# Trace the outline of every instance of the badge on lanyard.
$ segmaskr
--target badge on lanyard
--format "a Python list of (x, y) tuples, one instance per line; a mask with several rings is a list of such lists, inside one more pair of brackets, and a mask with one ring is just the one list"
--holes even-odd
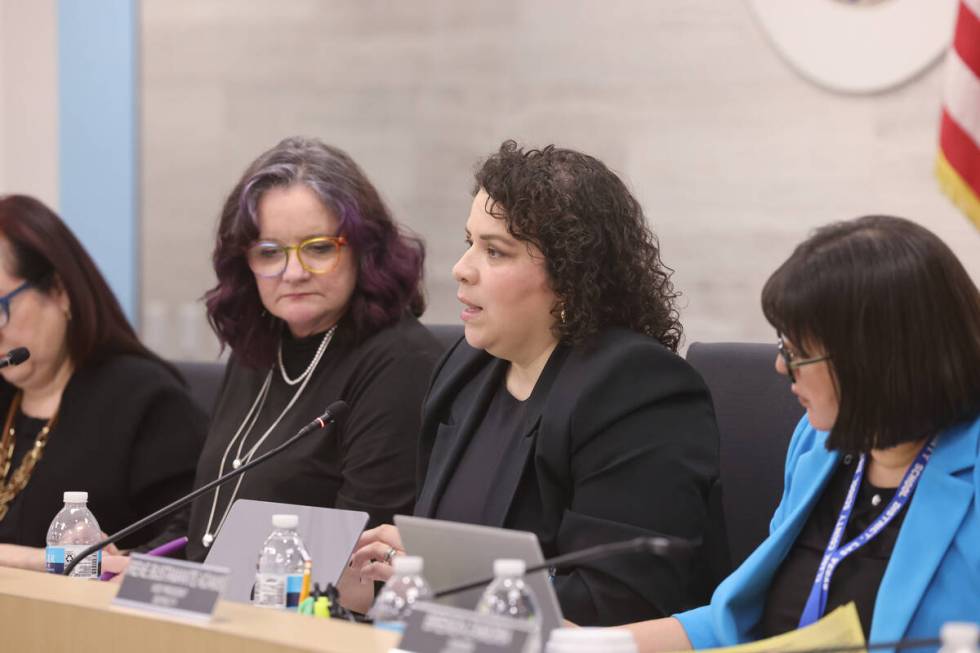
[(868, 454), (861, 454), (843, 505), (818, 569), (812, 588), (799, 621), (800, 628), (810, 625), (820, 619), (825, 612), (831, 579), (834, 571), (842, 560), (878, 535), (902, 509), (909, 500), (928, 461), (935, 447), (937, 436), (934, 436), (923, 448), (905, 474), (893, 498), (874, 522), (863, 532), (842, 546), (840, 545), (852, 512), (861, 482)]

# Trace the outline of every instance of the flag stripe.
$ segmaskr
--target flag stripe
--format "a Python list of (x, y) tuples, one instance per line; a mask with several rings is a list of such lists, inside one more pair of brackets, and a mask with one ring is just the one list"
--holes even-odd
[(941, 188), (950, 198), (973, 222), (980, 229), (980, 200), (965, 183), (940, 150), (936, 158), (935, 173)]
[(940, 143), (943, 154), (962, 179), (970, 188), (975, 195), (980, 196), (980, 148), (977, 144), (957, 123), (945, 109), (943, 112), (940, 133)]
[(944, 95), (944, 108), (961, 129), (965, 131), (976, 144), (980, 145), (980, 79), (964, 64), (955, 51), (951, 51), (947, 56)]
[(962, 61), (972, 72), (976, 77), (980, 77), (980, 17), (962, 1), (959, 9), (953, 45), (953, 49)]

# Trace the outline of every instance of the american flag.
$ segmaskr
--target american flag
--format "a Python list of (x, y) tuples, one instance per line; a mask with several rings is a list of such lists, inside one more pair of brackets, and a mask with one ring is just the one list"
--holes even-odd
[(980, 229), (980, 0), (961, 0), (959, 8), (953, 43), (946, 61), (946, 76), (940, 132), (940, 145), (936, 163), (936, 173), (943, 189)]

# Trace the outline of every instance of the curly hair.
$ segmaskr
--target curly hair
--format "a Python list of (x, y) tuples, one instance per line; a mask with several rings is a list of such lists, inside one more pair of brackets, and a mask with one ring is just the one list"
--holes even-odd
[(676, 351), (683, 335), (676, 304), (677, 293), (670, 280), (673, 270), (662, 263), (658, 240), (648, 227), (641, 207), (623, 182), (598, 159), (579, 152), (550, 145), (542, 149), (523, 150), (515, 141), (507, 140), (475, 172), (474, 196), (482, 188), (489, 196), (486, 209), (490, 215), (505, 222), (508, 232), (517, 239), (533, 244), (543, 253), (551, 285), (559, 300), (553, 309), (555, 335), (560, 341), (583, 346), (606, 327), (618, 326), (651, 336), (671, 350)]
[(213, 260), (218, 283), (204, 295), (209, 321), (223, 346), (228, 345), (245, 364), (261, 368), (272, 364), (282, 328), (281, 320), (266, 317), (253, 274), (246, 261), (246, 250), (259, 234), (257, 206), (262, 195), (271, 188), (302, 184), (311, 189), (323, 204), (337, 215), (340, 221), (339, 233), (346, 236), (357, 259), (357, 283), (346, 314), (342, 319), (352, 325), (355, 340), (361, 340), (394, 323), (408, 311), (419, 317), (426, 307), (422, 286), (425, 250), (422, 240), (402, 230), (361, 168), (344, 152), (313, 138), (293, 137), (284, 140), (258, 157), (248, 168), (227, 197), (220, 218)]

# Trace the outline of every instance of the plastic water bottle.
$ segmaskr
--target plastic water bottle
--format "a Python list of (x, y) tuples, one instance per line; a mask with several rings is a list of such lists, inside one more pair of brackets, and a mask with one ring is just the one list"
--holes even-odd
[(264, 542), (258, 558), (253, 604), (260, 607), (279, 608), (295, 608), (298, 604), (302, 587), (305, 564), (309, 560), (309, 556), (296, 530), (298, 523), (298, 516), (294, 514), (277, 514), (272, 516), (273, 530)]
[(392, 559), (394, 574), (386, 583), (377, 597), (369, 615), (374, 621), (376, 627), (401, 633), (405, 627), (405, 620), (412, 610), (413, 605), (418, 601), (425, 600), (431, 597), (431, 588), (421, 574), (423, 570), (423, 558), (414, 556), (397, 556)]
[(482, 614), (489, 614), (530, 621), (534, 626), (534, 631), (526, 648), (529, 651), (540, 651), (540, 609), (537, 600), (530, 587), (525, 584), (524, 577), (526, 566), (525, 561), (520, 559), (498, 559), (493, 563), (494, 581), (486, 588), (475, 610)]
[[(63, 494), (64, 506), (54, 518), (49, 527), (46, 538), (45, 563), (46, 571), (50, 573), (63, 574), (65, 566), (71, 563), (75, 556), (83, 550), (102, 539), (102, 534), (98, 522), (87, 506), (88, 493), (83, 491), (68, 491)], [(72, 571), (72, 577), (98, 579), (101, 573), (101, 551), (97, 551), (80, 562)]]

